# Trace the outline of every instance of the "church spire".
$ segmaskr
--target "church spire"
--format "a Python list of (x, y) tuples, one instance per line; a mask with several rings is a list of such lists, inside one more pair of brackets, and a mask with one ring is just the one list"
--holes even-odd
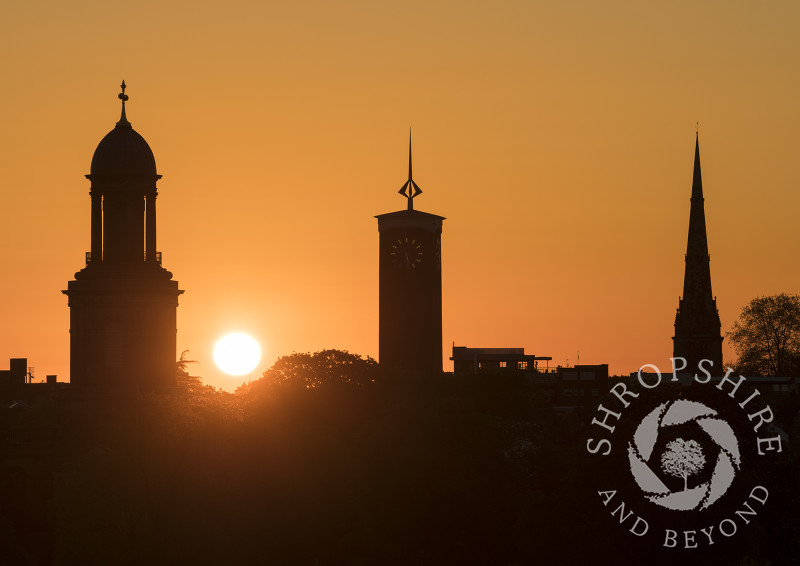
[(710, 272), (710, 259), (708, 251), (707, 234), (704, 210), (704, 203), (699, 148), (699, 133), (696, 139), (691, 200), (689, 228), (685, 261), (684, 300), (699, 301), (703, 302), (707, 299), (712, 299)]
[(699, 132), (696, 138), (688, 236), (685, 260), (685, 268), (683, 296), (680, 300), (675, 320), (674, 357), (682, 357), (687, 359), (688, 366), (686, 371), (696, 373), (700, 359), (707, 359), (713, 362), (713, 374), (721, 374), (722, 369), (721, 334), (721, 325), (711, 285), (710, 264), (704, 208), (704, 201), (699, 149)]
[(699, 130), (696, 134), (696, 142), (694, 162), (692, 192), (692, 198), (703, 198), (702, 185), (701, 170), (699, 150)]

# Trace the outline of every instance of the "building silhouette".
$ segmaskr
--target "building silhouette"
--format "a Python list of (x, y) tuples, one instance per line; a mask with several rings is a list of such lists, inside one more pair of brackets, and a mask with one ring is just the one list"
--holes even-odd
[(710, 270), (710, 257), (708, 249), (699, 149), (699, 135), (696, 140), (687, 248), (685, 259), (685, 270), (683, 296), (680, 298), (675, 320), (675, 334), (673, 338), (673, 357), (684, 357), (687, 361), (686, 373), (698, 373), (698, 365), (701, 360), (712, 360), (713, 368), (706, 362), (703, 367), (711, 370), (712, 375), (722, 375), (722, 346), (721, 325), (715, 298), (712, 293)]
[[(485, 372), (508, 371), (516, 370), (528, 372), (549, 372), (549, 364), (552, 360), (552, 356), (538, 356), (531, 354), (525, 354), (524, 348), (470, 348), (453, 344), (451, 359), (454, 363), (454, 374), (475, 374)], [(545, 362), (545, 368), (538, 367), (540, 360)]]
[(419, 372), (442, 372), (442, 303), (441, 238), (443, 217), (413, 209), (413, 199), (422, 192), (412, 178), (411, 138), (409, 138), (409, 178), (398, 192), (407, 198), (407, 209), (395, 212), (378, 215), (379, 245), (379, 362), (384, 366)]
[(125, 103), (128, 99), (123, 81), (119, 97), (122, 101), (121, 118), (95, 149), (88, 178), (91, 183), (91, 251), (86, 254), (86, 264), (69, 283), (66, 292), (70, 310), (70, 369), (72, 386), (82, 392), (132, 394), (163, 389), (174, 385), (176, 372), (176, 310), (180, 291), (170, 272), (161, 266), (162, 257), (156, 246), (156, 181), (162, 177), (157, 174), (154, 155), (144, 138), (136, 132), (126, 118)]
[(29, 367), (27, 358), (11, 358), (9, 362), (9, 370), (0, 370), (0, 408), (16, 406), (36, 401), (43, 397), (54, 397), (69, 387), (69, 383), (57, 382), (57, 375), (47, 375), (45, 382), (33, 382), (33, 368)]
[(588, 407), (596, 403), (600, 393), (608, 390), (607, 386), (609, 378), (608, 364), (582, 364), (571, 366), (549, 366), (552, 356), (539, 356), (525, 353), (524, 348), (473, 348), (453, 345), (451, 359), (454, 363), (454, 374), (460, 376), (484, 374), (496, 376), (507, 375), (523, 375), (535, 390), (539, 394), (557, 411), (570, 410), (580, 407)]

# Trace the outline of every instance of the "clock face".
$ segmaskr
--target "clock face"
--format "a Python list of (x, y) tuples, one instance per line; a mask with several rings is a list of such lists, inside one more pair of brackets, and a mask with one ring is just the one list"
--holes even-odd
[(418, 268), (423, 260), (423, 248), (422, 243), (413, 238), (405, 237), (393, 242), (390, 250), (389, 255), (393, 263), (399, 268), (410, 271)]

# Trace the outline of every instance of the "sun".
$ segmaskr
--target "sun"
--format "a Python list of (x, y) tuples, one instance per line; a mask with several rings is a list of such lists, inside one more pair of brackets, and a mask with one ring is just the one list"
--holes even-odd
[(246, 374), (252, 371), (260, 361), (261, 353), (258, 343), (250, 336), (240, 333), (233, 333), (222, 338), (216, 343), (213, 356), (215, 362), (220, 369), (227, 374), (237, 376)]

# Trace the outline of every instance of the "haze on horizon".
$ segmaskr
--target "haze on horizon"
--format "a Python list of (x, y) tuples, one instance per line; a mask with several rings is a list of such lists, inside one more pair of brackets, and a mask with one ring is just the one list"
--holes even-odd
[[(4, 219), (0, 224), (0, 259), (7, 273), (0, 284), (0, 368), (12, 357), (27, 357), (38, 377), (69, 374), (68, 306), (60, 291), (82, 266), (89, 243), (89, 166), (94, 148), (119, 118), (118, 85), (124, 77), (129, 87), (128, 119), (153, 149), (159, 170), (158, 247), (183, 290), (178, 309), (178, 349), (201, 363), (191, 369), (211, 385), (232, 389), (242, 381), (224, 376), (212, 361), (213, 344), (223, 335), (238, 330), (258, 338), (264, 354), (254, 379), (280, 355), (333, 347), (378, 357), (378, 234), (374, 216), (406, 206), (396, 191), (407, 177), (407, 128), (414, 129), (414, 179), (424, 191), (414, 207), (446, 217), (442, 240), (445, 359), (452, 345), (526, 348), (527, 353), (552, 356), (554, 363), (609, 363), (611, 373), (627, 373), (648, 362), (668, 368), (675, 311), (682, 285), (696, 121), (700, 121), (700, 146), (713, 287), (725, 333), (747, 301), (758, 295), (799, 292), (798, 153), (800, 44), (795, 40), (800, 6), (787, 1), (755, 6), (747, 2), (673, 3), (668, 7), (621, 2), (505, 2), (491, 7), (479, 2), (302, 4), (150, 2), (127, 6), (80, 0), (71, 4), (5, 3), (0, 9), (0, 45), (6, 57), (0, 153)], [(734, 360), (726, 340), (725, 360)]]

